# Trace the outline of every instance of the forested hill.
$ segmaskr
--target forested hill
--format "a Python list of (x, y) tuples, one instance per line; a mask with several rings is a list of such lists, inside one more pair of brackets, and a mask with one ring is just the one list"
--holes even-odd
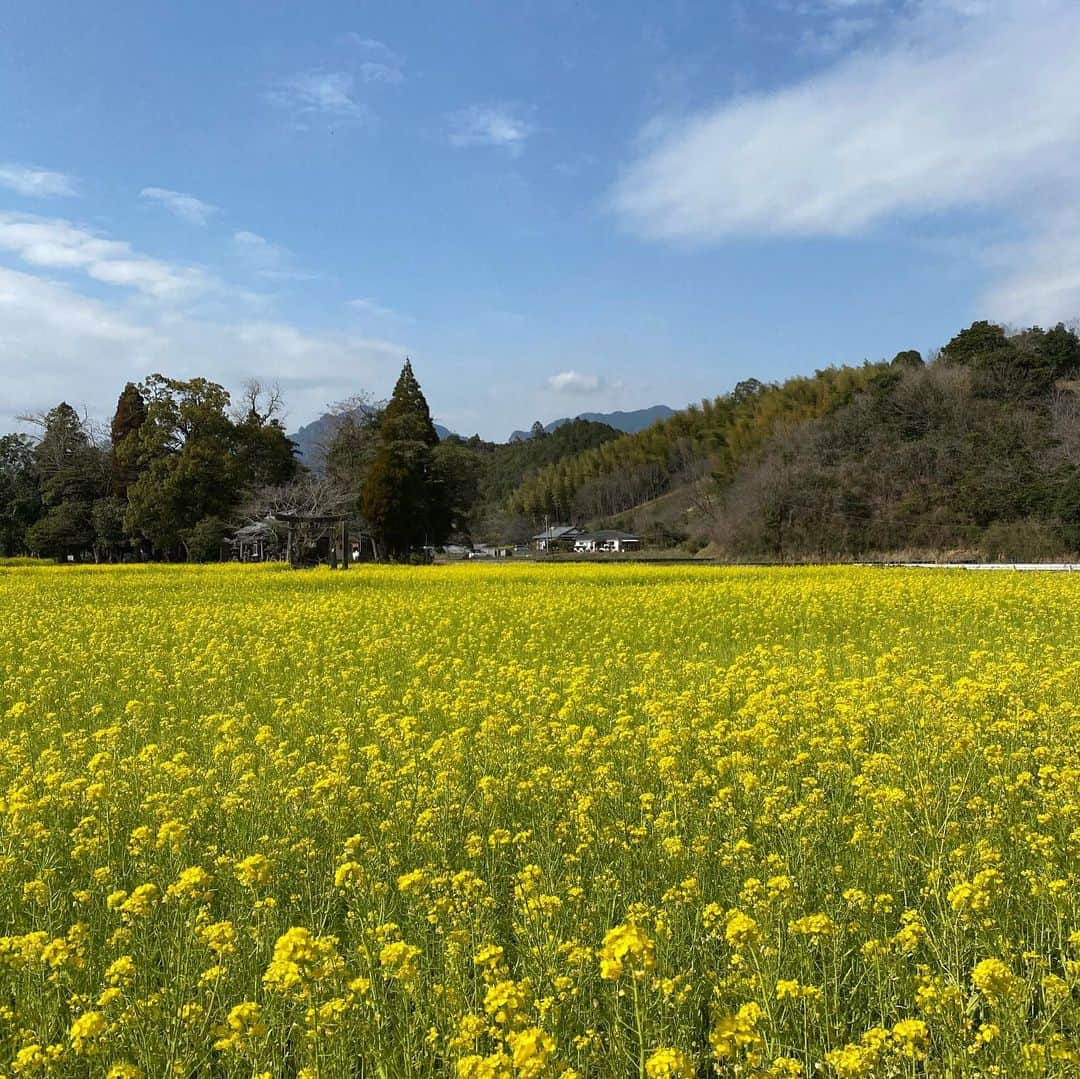
[(828, 369), (778, 385), (742, 382), (733, 392), (680, 413), (640, 433), (563, 460), (528, 477), (510, 498), (517, 512), (563, 520), (621, 523), (660, 540), (680, 541), (695, 549), (709, 542), (717, 552), (735, 558), (836, 558), (895, 552), (961, 552), (1003, 558), (1054, 557), (1080, 548), (1080, 343), (1073, 331), (1032, 329), (1011, 335), (984, 321), (962, 332), (927, 364), (917, 352), (901, 352), (892, 361)]
[(529, 475), (511, 497), (512, 508), (529, 516), (568, 520), (588, 520), (616, 515), (705, 478), (727, 481), (747, 457), (765, 443), (777, 427), (823, 414), (852, 398), (878, 367), (867, 366), (859, 368), (830, 368), (811, 377), (794, 378), (780, 386), (763, 384), (754, 379), (740, 382), (732, 393), (691, 406), (640, 432), (561, 460)]
[[(623, 433), (636, 433), (661, 420), (669, 418), (676, 411), (667, 405), (655, 405), (650, 407), (631, 411), (616, 411), (608, 413), (589, 412), (578, 414), (574, 419), (603, 424)], [(529, 438), (539, 429), (548, 434), (573, 421), (570, 417), (563, 417), (545, 424), (540, 429), (535, 423), (532, 431), (514, 430), (507, 441), (514, 442)]]

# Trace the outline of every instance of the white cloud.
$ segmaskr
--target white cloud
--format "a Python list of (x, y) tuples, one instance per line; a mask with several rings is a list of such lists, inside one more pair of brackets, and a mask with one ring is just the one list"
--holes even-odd
[(234, 253), (244, 260), (259, 276), (267, 280), (286, 281), (305, 281), (318, 279), (319, 275), (314, 273), (295, 269), (288, 266), (293, 254), (282, 245), (271, 242), (261, 235), (248, 230), (240, 230), (233, 233), (232, 242)]
[(127, 242), (112, 240), (63, 219), (0, 212), (0, 250), (11, 251), (29, 265), (58, 270), (80, 270), (96, 281), (132, 289), (159, 300), (186, 300), (215, 287), (214, 279), (201, 268), (174, 264), (140, 255)]
[(474, 105), (447, 115), (448, 139), (451, 145), (460, 148), (479, 146), (493, 146), (506, 148), (513, 153), (520, 152), (526, 139), (533, 133), (534, 127), (524, 115), (521, 107), (510, 104)]
[(407, 316), (403, 315), (389, 307), (380, 304), (369, 298), (358, 298), (347, 301), (349, 307), (375, 317), (403, 321), (413, 321)]
[(256, 233), (246, 230), (240, 230), (233, 233), (232, 241), (236, 249), (247, 257), (263, 262), (279, 262), (284, 253), (284, 249)]
[[(629, 228), (644, 237), (693, 245), (712, 243), (739, 236), (853, 236), (883, 222), (924, 218), (950, 211), (992, 211), (1044, 236), (1033, 215), (1045, 205), (1071, 207), (1080, 157), (1080, 69), (1061, 42), (1080, 39), (1080, 5), (1068, 0), (922, 0), (915, 15), (892, 26), (889, 44), (858, 51), (799, 83), (773, 92), (736, 98), (704, 113), (653, 127), (656, 134), (611, 192), (611, 206)], [(1080, 254), (1035, 240), (1060, 301), (1066, 297)], [(1015, 282), (990, 291), (987, 302), (1019, 307), (1029, 285)], [(990, 310), (993, 317), (1008, 317), (1009, 311)]]
[(344, 43), (352, 46), (361, 58), (359, 69), (361, 79), (365, 82), (391, 84), (400, 84), (404, 79), (404, 62), (401, 56), (382, 41), (366, 37), (354, 32), (343, 34), (340, 40)]
[(614, 206), (630, 225), (650, 237), (693, 241), (717, 240), (734, 235), (846, 235), (892, 216), (988, 205), (1029, 193), (1049, 176), (1061, 180), (1071, 177), (1080, 158), (1080, 70), (1056, 43), (1080, 33), (1080, 6), (1055, 0), (1025, 0), (1024, 5), (1002, 1), (994, 19), (974, 19), (942, 49), (906, 38), (887, 51), (856, 54), (811, 79), (778, 92), (738, 99), (675, 126), (624, 174), (613, 194)]
[(808, 29), (803, 33), (802, 40), (803, 47), (809, 52), (827, 55), (841, 52), (866, 35), (877, 26), (877, 20), (867, 15), (857, 17), (838, 17), (830, 19), (823, 27)]
[(377, 61), (365, 61), (360, 64), (359, 68), (362, 79), (366, 82), (396, 84), (402, 82), (404, 77), (400, 66)]
[(75, 182), (71, 177), (59, 172), (28, 166), (13, 164), (0, 164), (0, 185), (26, 197), (44, 197), (73, 196), (77, 194)]
[(310, 72), (296, 74), (276, 85), (265, 95), (270, 103), (289, 110), (299, 115), (322, 114), (345, 120), (363, 121), (370, 118), (370, 111), (367, 106), (355, 100), (353, 96), (354, 78), (348, 72)]
[(1059, 321), (1069, 321), (1080, 315), (1080, 206), (1070, 206), (1046, 213), (1033, 227), (1028, 237), (1020, 242), (991, 249), (986, 260), (996, 279), (982, 299), (982, 306), (987, 316), (1017, 325), (1052, 325)]
[(338, 399), (362, 386), (388, 383), (408, 350), (404, 344), (348, 333), (310, 332), (286, 322), (270, 319), (209, 319), (167, 306), (125, 305), (88, 298), (66, 284), (32, 274), (0, 267), (0, 432), (12, 429), (17, 414), (44, 410), (64, 399), (100, 418), (108, 418), (124, 381), (140, 379), (157, 370), (182, 378), (204, 375), (235, 389), (252, 374), (282, 384), (291, 416), (300, 424), (319, 414), (328, 401)]
[(603, 379), (595, 374), (582, 373), (572, 370), (567, 370), (550, 376), (546, 381), (547, 387), (554, 392), (569, 395), (589, 395), (597, 393), (605, 389), (606, 385)]
[[(18, 414), (41, 412), (65, 399), (82, 406), (97, 389), (103, 371), (112, 371), (119, 382), (117, 393), (127, 378), (135, 377), (122, 358), (137, 355), (151, 345), (152, 334), (100, 302), (81, 296), (66, 286), (29, 274), (0, 267), (0, 430), (10, 430)], [(104, 400), (98, 413), (104, 416)]]
[(139, 193), (142, 198), (156, 202), (181, 219), (189, 223), (203, 226), (213, 214), (218, 213), (218, 208), (192, 195), (158, 187), (146, 187)]

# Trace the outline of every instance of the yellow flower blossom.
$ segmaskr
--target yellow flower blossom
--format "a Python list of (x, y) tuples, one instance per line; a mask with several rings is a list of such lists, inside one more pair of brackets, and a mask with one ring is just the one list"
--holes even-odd
[(601, 977), (610, 980), (616, 980), (627, 970), (635, 977), (641, 977), (655, 969), (655, 944), (639, 926), (628, 923), (615, 927), (607, 932), (599, 953)]
[(678, 1048), (660, 1048), (653, 1051), (646, 1061), (645, 1069), (648, 1079), (694, 1079), (697, 1071), (693, 1059), (687, 1054)]

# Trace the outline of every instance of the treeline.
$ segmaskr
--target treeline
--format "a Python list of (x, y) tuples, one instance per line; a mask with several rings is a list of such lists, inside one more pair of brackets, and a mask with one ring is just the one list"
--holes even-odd
[(983, 321), (958, 334), (929, 365), (909, 352), (886, 368), (875, 370), (852, 400), (812, 420), (782, 426), (733, 476), (720, 494), (712, 534), (721, 550), (734, 558), (821, 559), (901, 552), (917, 557), (945, 552), (1007, 560), (1045, 559), (1068, 555), (1080, 549), (1080, 382), (1080, 346), (1076, 334), (1061, 325), (1047, 332), (1036, 327), (1010, 336), (1000, 327)]
[(1061, 325), (1047, 331), (1037, 327), (1011, 334), (993, 323), (979, 322), (960, 333), (927, 364), (916, 351), (901, 352), (891, 361), (828, 369), (778, 385), (741, 382), (732, 393), (691, 408), (640, 433), (560, 461), (527, 477), (510, 498), (519, 513), (568, 521), (617, 523), (696, 550), (710, 543), (716, 554), (734, 559), (832, 559), (900, 552), (931, 555), (945, 551), (1008, 559), (1057, 557), (1080, 549), (1080, 345), (1076, 333)]
[(281, 398), (251, 382), (235, 409), (225, 388), (205, 379), (177, 380), (155, 373), (141, 383), (125, 385), (108, 431), (102, 432), (64, 401), (43, 415), (25, 418), (38, 428), (37, 438), (18, 433), (0, 437), (0, 553), (6, 556), (29, 554), (63, 559), (113, 561), (129, 558), (216, 560), (231, 521), (244, 498), (261, 486), (284, 483), (295, 477), (299, 468), (278, 416)]
[(530, 438), (505, 444), (437, 435), (426, 400), (407, 360), (388, 402), (350, 401), (337, 410), (319, 476), (304, 470), (280, 421), (281, 397), (252, 382), (235, 406), (224, 388), (206, 379), (176, 380), (158, 374), (124, 387), (108, 431), (100, 432), (66, 402), (35, 418), (37, 437), (13, 433), (0, 438), (0, 553), (77, 559), (213, 559), (234, 527), (287, 513), (346, 514), (383, 557), (401, 559), (448, 542), (522, 542), (541, 522), (628, 526), (655, 544), (677, 543), (736, 559), (817, 559), (952, 550), (1005, 558), (1049, 558), (1080, 549), (1080, 339), (1064, 326), (1013, 333), (980, 321), (959, 334), (928, 363), (911, 350), (890, 361), (827, 369), (777, 385), (752, 380), (630, 436), (603, 424), (578, 419), (547, 433), (536, 423)]
[(604, 424), (576, 420), (546, 434), (537, 423), (532, 438), (502, 445), (454, 436), (439, 442), (423, 392), (407, 359), (389, 401), (374, 403), (363, 394), (337, 407), (320, 476), (301, 465), (281, 423), (281, 395), (251, 382), (235, 406), (223, 386), (203, 378), (182, 381), (157, 374), (124, 387), (108, 430), (100, 429), (65, 402), (40, 416), (22, 417), (38, 430), (36, 436), (20, 433), (0, 437), (0, 556), (36, 555), (69, 560), (214, 560), (235, 529), (282, 513), (350, 516), (355, 535), (367, 536), (382, 558), (405, 559), (426, 547), (485, 539), (511, 542), (529, 537), (534, 522), (507, 509), (508, 495), (535, 470), (620, 437), (620, 433)]

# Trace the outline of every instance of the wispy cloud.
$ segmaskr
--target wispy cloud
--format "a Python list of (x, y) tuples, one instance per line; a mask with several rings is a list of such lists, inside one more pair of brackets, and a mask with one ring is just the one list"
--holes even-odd
[[(890, 28), (891, 41), (874, 49), (857, 51), (802, 82), (774, 92), (737, 98), (663, 128), (622, 176), (611, 194), (611, 205), (629, 228), (648, 238), (692, 244), (716, 243), (735, 236), (851, 236), (887, 221), (929, 217), (942, 212), (993, 209), (1041, 235), (1046, 229), (1034, 216), (1047, 204), (1074, 207), (1075, 176), (1080, 165), (1080, 70), (1060, 42), (1080, 38), (1080, 8), (1070, 0), (922, 0), (913, 15)], [(1080, 293), (1063, 284), (1057, 299), (1080, 306)], [(992, 291), (988, 299), (998, 303), (1025, 290)], [(1080, 267), (1080, 247), (1069, 261)]]
[(807, 52), (823, 55), (830, 55), (842, 52), (867, 35), (877, 26), (877, 20), (870, 16), (843, 16), (830, 19), (823, 25), (804, 29), (800, 43)]
[(580, 396), (596, 394), (607, 388), (606, 381), (596, 374), (582, 373), (573, 370), (567, 370), (549, 376), (546, 381), (547, 388), (556, 393), (572, 396)]
[(157, 203), (179, 218), (189, 223), (204, 226), (212, 215), (218, 212), (218, 208), (190, 194), (158, 187), (145, 187), (139, 194), (143, 199)]
[(284, 248), (249, 230), (240, 230), (233, 233), (232, 239), (235, 249), (246, 257), (265, 264), (280, 262), (285, 253)]
[(232, 240), (232, 251), (243, 260), (261, 277), (268, 280), (283, 281), (304, 281), (318, 279), (318, 274), (296, 269), (291, 266), (292, 253), (282, 245), (274, 243), (254, 232), (247, 230), (240, 230), (233, 233)]
[(291, 281), (295, 282), (306, 281), (312, 281), (320, 279), (322, 275), (318, 273), (309, 271), (277, 267), (279, 268), (265, 268), (258, 271), (258, 276), (271, 281)]
[(447, 115), (447, 137), (451, 145), (458, 148), (481, 146), (501, 147), (518, 154), (535, 129), (522, 107), (514, 104), (473, 105)]
[(296, 74), (278, 83), (267, 92), (266, 97), (271, 104), (299, 115), (321, 114), (342, 120), (363, 121), (370, 119), (370, 109), (353, 97), (354, 77), (348, 72), (337, 71), (333, 72), (312, 72)]
[(341, 36), (341, 42), (349, 45), (358, 53), (360, 60), (358, 67), (361, 80), (369, 83), (400, 84), (404, 79), (404, 63), (403, 58), (383, 42), (354, 32), (349, 32)]
[(8, 163), (0, 165), (0, 186), (11, 190), (24, 197), (48, 197), (75, 196), (77, 191), (75, 182), (72, 177), (60, 172), (29, 166)]
[(404, 315), (387, 306), (380, 304), (369, 298), (358, 298), (347, 301), (347, 305), (356, 310), (378, 318), (389, 319), (408, 322), (413, 320), (408, 316)]
[(7, 213), (0, 213), (0, 249), (12, 252), (28, 264), (48, 269), (81, 271), (95, 281), (131, 289), (160, 300), (185, 300), (214, 287), (213, 278), (199, 267), (183, 266), (140, 255), (128, 243), (111, 239), (62, 219)]
[(982, 301), (984, 309), (990, 316), (1019, 325), (1046, 324), (1075, 319), (1080, 313), (1080, 205), (1055, 207), (1036, 216), (1026, 237), (1013, 244), (992, 247), (983, 259), (995, 278)]

